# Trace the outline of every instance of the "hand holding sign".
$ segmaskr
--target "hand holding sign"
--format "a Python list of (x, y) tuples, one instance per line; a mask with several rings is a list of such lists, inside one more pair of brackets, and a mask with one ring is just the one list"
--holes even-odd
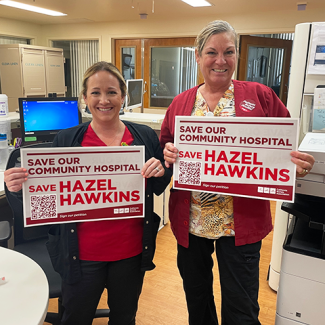
[(290, 153), (291, 157), (291, 161), (297, 166), (296, 175), (298, 177), (303, 177), (309, 173), (309, 172), (312, 168), (315, 162), (315, 161), (314, 157), (309, 154), (297, 151), (294, 151)]
[(178, 150), (177, 149), (172, 142), (167, 142), (163, 151), (164, 155), (165, 165), (168, 169), (172, 163), (173, 164), (176, 162)]
[(144, 178), (157, 177), (161, 177), (164, 175), (165, 171), (160, 161), (161, 160), (155, 159), (157, 158), (152, 157), (145, 163), (141, 171), (141, 175), (142, 174)]
[(22, 185), (27, 179), (28, 174), (26, 168), (13, 168), (6, 170), (4, 173), (4, 183), (5, 181), (7, 187), (10, 192), (17, 192), (21, 190), (22, 189)]

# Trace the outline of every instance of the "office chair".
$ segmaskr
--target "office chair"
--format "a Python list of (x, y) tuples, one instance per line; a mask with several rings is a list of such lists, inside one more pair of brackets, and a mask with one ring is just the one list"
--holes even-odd
[(10, 239), (11, 233), (11, 228), (13, 224), (13, 218), (11, 209), (7, 202), (6, 197), (5, 195), (1, 195), (0, 198), (0, 209), (1, 213), (0, 218), (0, 246), (6, 248), (8, 248), (8, 236)]
[(11, 235), (11, 226), (9, 222), (10, 221), (5, 220), (1, 220), (0, 223), (0, 246), (6, 248), (8, 248), (8, 244), (7, 242)]
[[(5, 184), (5, 191), (8, 202), (12, 210), (13, 214), (14, 242), (14, 250), (15, 250), (29, 257), (37, 263), (43, 270), (47, 278), (49, 285), (49, 298), (58, 298), (58, 313), (52, 313), (48, 312), (45, 321), (54, 325), (59, 324), (62, 316), (63, 311), (61, 295), (61, 278), (59, 274), (54, 271), (45, 243), (48, 241), (48, 231), (51, 226), (50, 225), (30, 227), (24, 227), (23, 206), (21, 201), (16, 196), (11, 194)], [(20, 148), (16, 148), (10, 155), (7, 165), (7, 169), (20, 166)], [(109, 317), (110, 309), (97, 309), (95, 316), (95, 318), (104, 317)], [(28, 146), (29, 148), (34, 147), (51, 147), (51, 143), (41, 143)]]

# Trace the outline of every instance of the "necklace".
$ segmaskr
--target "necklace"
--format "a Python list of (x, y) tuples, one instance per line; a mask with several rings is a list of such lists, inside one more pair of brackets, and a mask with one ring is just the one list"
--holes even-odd
[(108, 146), (109, 146), (114, 142), (117, 137), (119, 133), (120, 132), (118, 132), (113, 139), (109, 144), (105, 144)]

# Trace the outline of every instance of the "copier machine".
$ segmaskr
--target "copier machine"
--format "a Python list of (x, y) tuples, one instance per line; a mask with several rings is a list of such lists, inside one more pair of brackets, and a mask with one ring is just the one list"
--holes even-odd
[(325, 310), (324, 306), (325, 296), (325, 133), (307, 133), (298, 150), (309, 153), (315, 157), (315, 164), (310, 173), (303, 178), (298, 178), (296, 182), (296, 194), (294, 203), (282, 202), (282, 209), (290, 214), (290, 220), (286, 238), (283, 247), (279, 286), (277, 296), (277, 304), (275, 325), (325, 325)]

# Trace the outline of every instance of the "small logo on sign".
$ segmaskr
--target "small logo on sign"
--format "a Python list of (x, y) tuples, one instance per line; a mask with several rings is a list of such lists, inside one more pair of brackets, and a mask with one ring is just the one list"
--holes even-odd
[(254, 110), (256, 105), (254, 101), (252, 100), (245, 100), (240, 103), (240, 107), (243, 111), (248, 112), (252, 111)]

